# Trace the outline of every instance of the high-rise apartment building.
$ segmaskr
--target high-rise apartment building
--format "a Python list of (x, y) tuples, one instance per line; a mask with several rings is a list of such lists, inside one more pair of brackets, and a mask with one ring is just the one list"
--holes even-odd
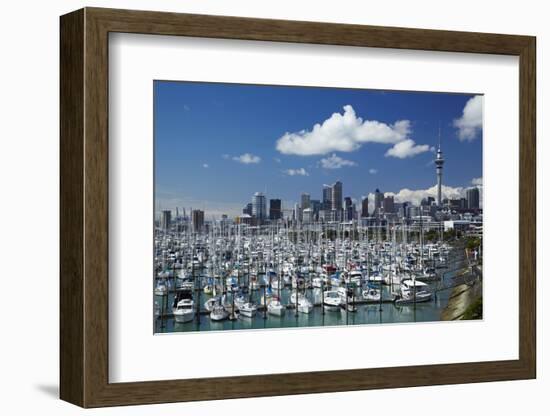
[(195, 232), (199, 232), (203, 230), (204, 224), (204, 211), (200, 210), (193, 210), (192, 213), (192, 221), (193, 229)]
[(479, 209), (480, 205), (479, 204), (480, 195), (479, 197), (479, 189), (476, 187), (471, 187), (473, 188), (469, 188), (466, 192), (467, 208), (470, 209)]
[(308, 208), (310, 208), (310, 203), (311, 199), (310, 198), (310, 194), (306, 193), (302, 193), (301, 196), (301, 209), (304, 210)]
[(366, 196), (362, 199), (361, 208), (361, 216), (362, 218), (366, 218), (369, 216), (368, 209), (368, 196)]
[(394, 203), (394, 197), (390, 195), (386, 196), (385, 196), (383, 200), (383, 205), (384, 213), (386, 214), (395, 212)]
[(267, 217), (266, 198), (264, 194), (260, 192), (256, 192), (252, 198), (252, 214), (259, 222), (264, 221)]
[(342, 205), (343, 193), (343, 189), (342, 182), (338, 181), (331, 186), (331, 197), (332, 207), (330, 207), (334, 210), (341, 211), (343, 207)]
[(272, 220), (278, 220), (282, 218), (281, 200), (279, 199), (270, 199), (269, 215), (269, 219)]

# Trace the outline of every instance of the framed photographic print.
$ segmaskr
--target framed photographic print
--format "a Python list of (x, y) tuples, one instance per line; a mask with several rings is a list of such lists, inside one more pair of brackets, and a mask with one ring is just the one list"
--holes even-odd
[(535, 41), (534, 37), (88, 8), (61, 17), (61, 399), (86, 407), (246, 397), (534, 378), (536, 374), (535, 293)]

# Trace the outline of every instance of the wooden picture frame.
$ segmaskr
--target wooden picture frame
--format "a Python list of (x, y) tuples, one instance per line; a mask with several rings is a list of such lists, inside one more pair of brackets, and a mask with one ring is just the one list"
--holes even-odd
[[(60, 119), (61, 149), (60, 278), (60, 395), (62, 399), (83, 407), (93, 407), (327, 392), (536, 378), (536, 162), (535, 133), (536, 125), (535, 66), (536, 41), (534, 37), (524, 36), (351, 25), (155, 12), (86, 8), (61, 16), (60, 63), (61, 68)], [(126, 383), (109, 383), (108, 372), (108, 53), (108, 34), (114, 32), (337, 45), (509, 55), (519, 56), (520, 184), (519, 230), (520, 240), (519, 267), (519, 359), (515, 360), (298, 373)]]

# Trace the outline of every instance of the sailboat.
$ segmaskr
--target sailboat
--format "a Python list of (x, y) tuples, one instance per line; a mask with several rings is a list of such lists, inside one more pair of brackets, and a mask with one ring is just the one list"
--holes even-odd
[(228, 318), (229, 314), (226, 310), (220, 303), (214, 305), (210, 313), (210, 317), (212, 321), (219, 321), (224, 320)]
[(211, 312), (216, 304), (220, 304), (221, 302), (221, 298), (219, 297), (213, 297), (209, 299), (204, 303), (204, 305), (205, 309), (209, 312)]
[(301, 293), (297, 295), (297, 293), (293, 292), (290, 297), (290, 303), (293, 305), (297, 305), (297, 310), (302, 313), (309, 314), (313, 309), (313, 304), (305, 295)]
[(265, 298), (262, 294), (260, 302), (263, 306), (265, 304), (268, 305), (273, 299), (273, 291), (268, 288), (267, 287), (265, 294)]
[(241, 317), (245, 317), (250, 318), (254, 317), (257, 311), (257, 307), (254, 303), (250, 302), (246, 302), (239, 307), (239, 312)]
[(277, 316), (284, 316), (286, 309), (286, 308), (282, 303), (278, 297), (273, 297), (270, 303), (268, 304), (267, 309), (269, 314)]

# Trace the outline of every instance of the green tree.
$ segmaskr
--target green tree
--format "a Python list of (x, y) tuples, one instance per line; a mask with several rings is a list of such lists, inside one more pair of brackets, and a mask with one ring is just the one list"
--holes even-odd
[(426, 241), (434, 241), (438, 239), (439, 235), (438, 231), (436, 230), (430, 230), (424, 234), (424, 237)]
[(466, 248), (470, 250), (473, 250), (477, 248), (481, 245), (481, 241), (479, 238), (475, 237), (469, 237), (466, 242)]
[(448, 241), (453, 239), (455, 236), (459, 237), (455, 231), (456, 230), (450, 229), (446, 231), (445, 231), (443, 235), (444, 240)]

